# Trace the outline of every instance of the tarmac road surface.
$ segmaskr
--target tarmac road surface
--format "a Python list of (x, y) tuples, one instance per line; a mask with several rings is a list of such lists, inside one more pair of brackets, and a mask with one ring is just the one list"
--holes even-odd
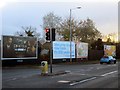
[(118, 88), (118, 68), (118, 63), (116, 64), (102, 64), (104, 65), (97, 64), (93, 64), (81, 65), (77, 64), (71, 65), (67, 64), (63, 65), (58, 64), (53, 65), (53, 73), (64, 72), (69, 72), (66, 74), (55, 75), (47, 76), (41, 76), (41, 71), (39, 66), (33, 67), (7, 67), (2, 69), (2, 88)]

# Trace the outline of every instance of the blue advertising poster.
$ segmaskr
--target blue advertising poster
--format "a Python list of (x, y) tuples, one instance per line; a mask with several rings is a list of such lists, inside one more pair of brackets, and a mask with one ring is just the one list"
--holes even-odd
[[(70, 42), (68, 41), (54, 41), (53, 44), (53, 59), (59, 59), (66, 58), (70, 58)], [(75, 43), (73, 42), (71, 42), (71, 58), (75, 58)]]

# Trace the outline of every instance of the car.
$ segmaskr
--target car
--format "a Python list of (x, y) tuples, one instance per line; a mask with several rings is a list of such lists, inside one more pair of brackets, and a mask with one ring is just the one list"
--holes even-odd
[(113, 56), (103, 56), (100, 60), (100, 64), (106, 63), (109, 64), (113, 63), (116, 64), (116, 60), (117, 59), (113, 58)]

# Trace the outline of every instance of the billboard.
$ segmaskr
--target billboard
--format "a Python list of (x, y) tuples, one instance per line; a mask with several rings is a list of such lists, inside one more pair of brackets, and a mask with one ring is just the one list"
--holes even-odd
[(37, 43), (37, 39), (33, 37), (23, 37), (17, 36), (19, 37), (15, 36), (3, 36), (2, 39), (2, 59), (14, 59), (23, 58), (21, 59), (28, 58), (37, 58), (37, 45), (36, 47)]
[[(70, 42), (68, 41), (54, 41), (53, 44), (53, 59), (57, 59), (70, 58)], [(71, 58), (75, 58), (75, 43), (73, 42), (71, 42), (71, 48), (72, 46), (71, 51), (72, 51), (71, 54)]]
[(87, 58), (88, 56), (88, 43), (78, 42), (76, 47), (77, 51), (77, 58)]
[(116, 46), (114, 45), (104, 45), (104, 55), (115, 56), (116, 56)]

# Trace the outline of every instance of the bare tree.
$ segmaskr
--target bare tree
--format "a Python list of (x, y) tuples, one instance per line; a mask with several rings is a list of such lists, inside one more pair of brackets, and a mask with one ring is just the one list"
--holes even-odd
[(35, 30), (38, 30), (34, 27), (30, 26), (22, 26), (21, 28), (23, 29), (20, 31), (15, 32), (15, 35), (20, 36), (29, 36), (38, 38), (39, 41), (40, 39), (40, 33), (39, 33)]
[(47, 27), (50, 28), (58, 28), (60, 25), (61, 20), (62, 21), (61, 17), (60, 17), (56, 15), (52, 12), (49, 13), (43, 17), (43, 29)]

